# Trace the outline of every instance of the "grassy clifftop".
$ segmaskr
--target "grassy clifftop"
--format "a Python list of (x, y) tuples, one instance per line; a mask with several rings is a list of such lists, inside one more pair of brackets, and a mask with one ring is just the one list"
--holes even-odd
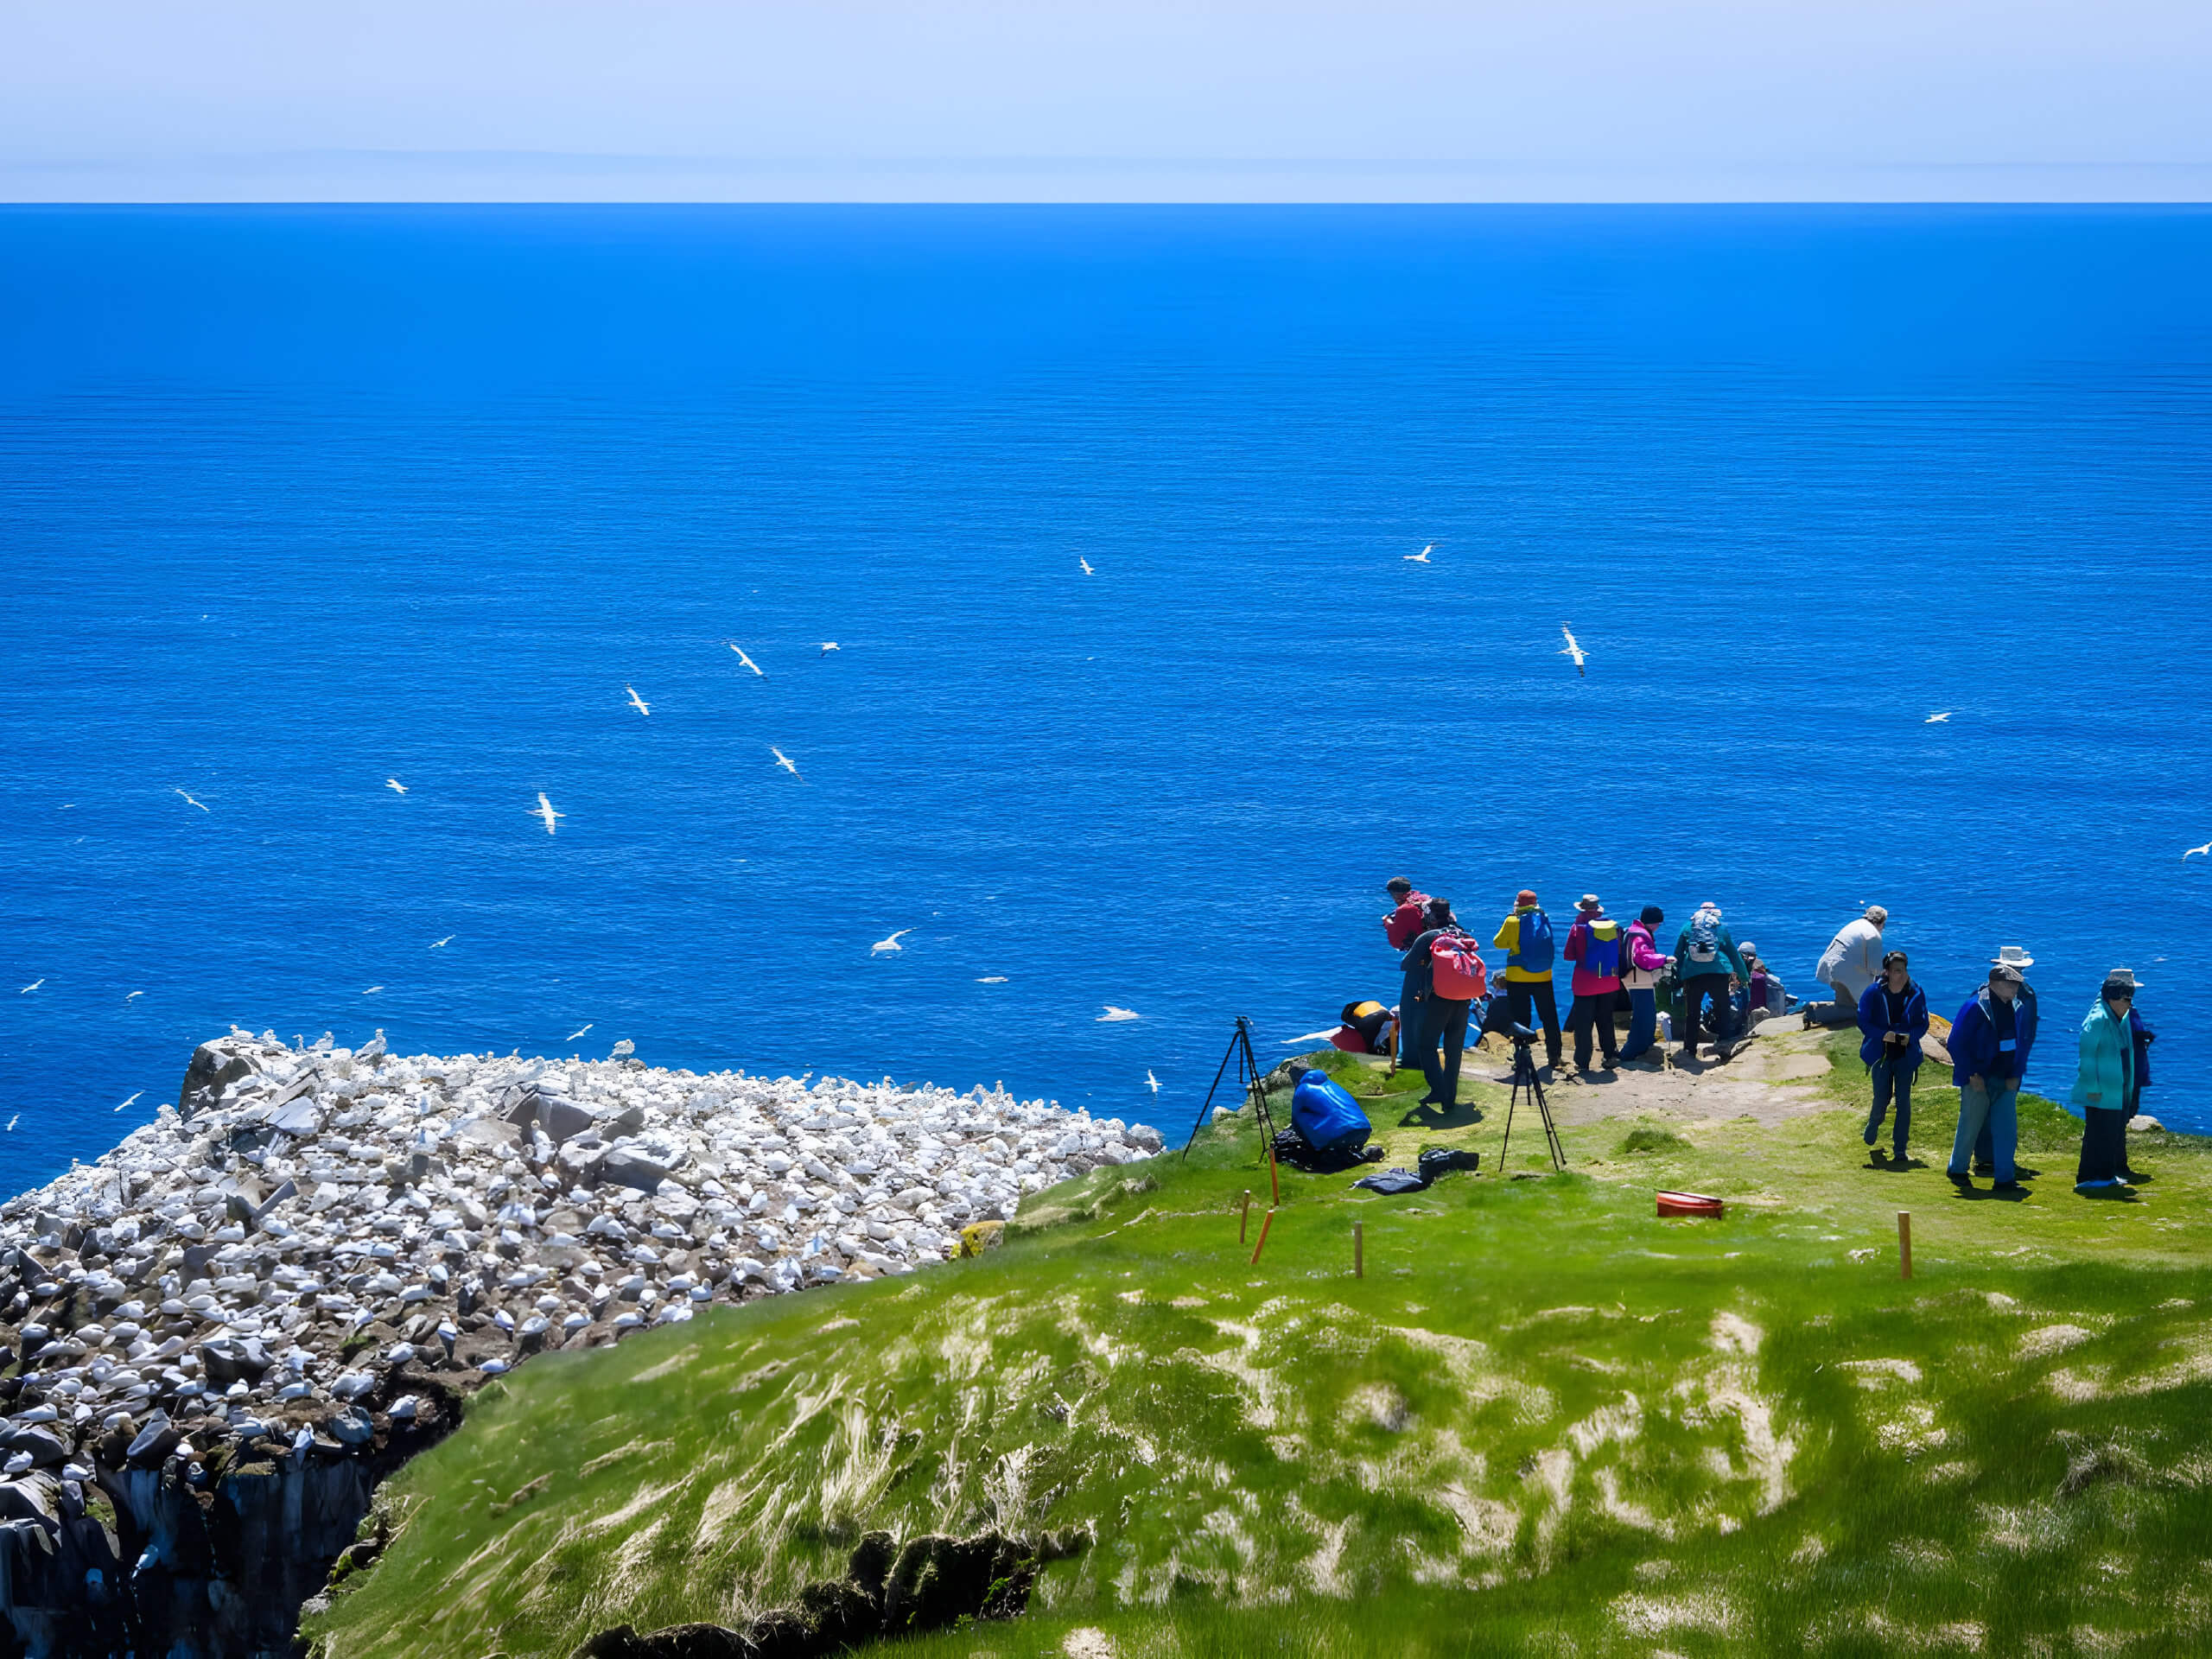
[[(2133, 1148), (2158, 1177), (2132, 1205), (2074, 1198), (2071, 1119), (2031, 1101), (2023, 1161), (2048, 1172), (2025, 1203), (1958, 1198), (1941, 1175), (1956, 1096), (1923, 1090), (1913, 1170), (1874, 1169), (1858, 1136), (1861, 1076), (1846, 1038), (1761, 1038), (1765, 1068), (1664, 1079), (1673, 1091), (1556, 1090), (1571, 1171), (1553, 1176), (1526, 1114), (1515, 1122), (1513, 1175), (1452, 1176), (1426, 1193), (1384, 1199), (1285, 1169), (1284, 1202), (1259, 1265), (1237, 1239), (1240, 1194), (1267, 1185), (1249, 1125), (1210, 1130), (1186, 1163), (1172, 1155), (1039, 1195), (1003, 1249), (924, 1274), (760, 1301), (588, 1355), (541, 1357), (480, 1398), (466, 1427), (392, 1483), (393, 1544), (308, 1628), (330, 1656), (562, 1655), (600, 1627), (742, 1618), (836, 1570), (860, 1531), (1089, 1527), (1095, 1546), (1046, 1572), (1027, 1618), (901, 1644), (917, 1655), (1568, 1652), (2196, 1651), (2211, 1643), (2212, 1144), (2151, 1135)], [(1482, 1069), (1462, 1091), (1484, 1121), (1452, 1129), (1401, 1124), (1412, 1093), (1343, 1060), (1400, 1164), (1425, 1144), (1475, 1146), (1495, 1162), (1504, 1096)], [(1722, 1222), (1658, 1221), (1652, 1190), (1680, 1184), (1729, 1198)], [(1913, 1211), (1916, 1278), (1898, 1281), (1895, 1212)], [(1352, 1223), (1365, 1224), (1366, 1277), (1351, 1277)]]

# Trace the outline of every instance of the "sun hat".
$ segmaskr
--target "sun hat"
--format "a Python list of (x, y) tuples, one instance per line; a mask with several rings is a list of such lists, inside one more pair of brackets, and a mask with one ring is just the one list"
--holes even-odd
[(2034, 959), (2023, 946), (2006, 945), (2001, 947), (1998, 955), (1990, 960), (1994, 963), (1999, 963), (2016, 969), (2023, 969), (2033, 965)]
[(1594, 909), (1602, 908), (1601, 901), (1596, 893), (1585, 893), (1578, 902), (1578, 909)]
[(1539, 902), (1535, 891), (1524, 888), (1516, 894), (1515, 901), (1516, 907), (1534, 906)]
[(1998, 963), (1992, 967), (1988, 978), (1990, 983), (2006, 982), (2021, 985), (2025, 982), (2018, 969), (2008, 963)]
[(2145, 988), (2136, 979), (2132, 969), (2125, 967), (2120, 967), (2108, 971), (2104, 982), (2104, 988), (2108, 989), (2117, 986), (2125, 988), (2132, 991)]

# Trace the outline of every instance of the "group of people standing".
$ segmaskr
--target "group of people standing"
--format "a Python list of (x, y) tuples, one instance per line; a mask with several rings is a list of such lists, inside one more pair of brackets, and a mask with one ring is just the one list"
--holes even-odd
[[(1738, 946), (1716, 905), (1701, 903), (1664, 955), (1657, 944), (1663, 911), (1648, 904), (1625, 925), (1608, 915), (1597, 894), (1583, 894), (1563, 941), (1533, 891), (1522, 889), (1490, 943), (1506, 953), (1500, 986), (1493, 988), (1473, 938), (1460, 927), (1448, 899), (1423, 893), (1402, 876), (1385, 884), (1394, 906), (1382, 924), (1403, 975), (1396, 1019), (1376, 1002), (1346, 1008), (1346, 1027), (1378, 1051), (1389, 1042), (1403, 1065), (1423, 1071), (1426, 1106), (1453, 1107), (1467, 1033), (1541, 1028), (1551, 1071), (1562, 1065), (1562, 1027), (1554, 988), (1554, 957), (1572, 965), (1571, 1002), (1563, 1029), (1573, 1037), (1576, 1071), (1589, 1071), (1597, 1049), (1608, 1069), (1642, 1059), (1660, 1040), (1658, 993), (1666, 977), (1678, 994), (1674, 1033), (1685, 1061), (1695, 1058), (1701, 1032), (1712, 1031), (1716, 1060), (1725, 1063), (1742, 1046), (1759, 1016), (1787, 1008), (1790, 1001), (1751, 945)], [(1911, 977), (1907, 953), (1883, 948), (1887, 911), (1873, 905), (1833, 938), (1814, 972), (1834, 998), (1803, 1007), (1805, 1026), (1857, 1024), (1873, 1091), (1864, 1138), (1877, 1157), (1886, 1119), (1895, 1160), (1906, 1161), (1913, 1088), (1930, 1024), (1925, 992)], [(2017, 1098), (2037, 1034), (2037, 996), (2024, 975), (2034, 961), (2022, 947), (2005, 945), (1993, 960), (1986, 981), (1957, 1012), (1947, 1043), (1961, 1105), (1947, 1174), (1969, 1190), (1974, 1173), (1992, 1177), (1998, 1192), (2018, 1192)], [(2125, 1124), (2139, 1112), (2154, 1034), (2133, 1008), (2138, 985), (2130, 969), (2109, 973), (2081, 1027), (2076, 1079), (2069, 1100), (2086, 1120), (2075, 1187), (2087, 1196), (2123, 1196), (2138, 1176), (2127, 1165)], [(1630, 1005), (1627, 1040), (1617, 1046), (1614, 1015), (1624, 993)]]
[[(1562, 1065), (1563, 1031), (1554, 985), (1556, 960), (1571, 964), (1571, 1001), (1563, 1030), (1573, 1037), (1575, 1069), (1588, 1072), (1598, 1051), (1608, 1069), (1644, 1058), (1659, 1039), (1658, 993), (1662, 975), (1673, 970), (1682, 1004), (1674, 1026), (1684, 1059), (1694, 1058), (1707, 1005), (1717, 1058), (1725, 1062), (1741, 1046), (1745, 995), (1767, 996), (1767, 976), (1749, 948), (1738, 948), (1716, 906), (1703, 903), (1680, 931), (1672, 955), (1661, 953), (1657, 931), (1666, 919), (1659, 906), (1647, 905), (1625, 925), (1607, 914), (1598, 894), (1583, 894), (1563, 940), (1533, 890), (1521, 890), (1490, 943), (1506, 952), (1500, 993), (1482, 983), (1469, 995), (1464, 977), (1440, 988), (1436, 967), (1440, 946), (1452, 959), (1471, 954), (1476, 942), (1459, 924), (1448, 899), (1421, 893), (1402, 876), (1385, 884), (1395, 906), (1382, 920), (1387, 940), (1399, 952), (1402, 979), (1396, 1050), (1402, 1064), (1422, 1069), (1428, 1090), (1422, 1104), (1454, 1104), (1466, 1033), (1541, 1028), (1550, 1071)], [(1624, 992), (1629, 1000), (1630, 1027), (1624, 1045), (1618, 1043), (1613, 1016)]]
[[(1959, 1118), (1946, 1173), (1954, 1183), (1971, 1191), (1974, 1173), (1990, 1176), (1998, 1192), (2018, 1192), (2017, 1101), (2038, 1029), (2037, 998), (2024, 975), (2034, 960), (2023, 947), (2004, 946), (1992, 963), (1986, 983), (1957, 1011), (1946, 1042), (1961, 1099)], [(2126, 1197), (2131, 1185), (2144, 1179), (2128, 1166), (2125, 1126), (2140, 1109), (2141, 1090), (2150, 1084), (2149, 1051), (2155, 1035), (2133, 1007), (2139, 984), (2131, 969), (2116, 968), (2107, 975), (2081, 1027), (2070, 1104), (2083, 1113), (2084, 1127), (2075, 1187), (2086, 1197)], [(1906, 952), (1892, 950), (1882, 954), (1880, 976), (1858, 995), (1855, 1016), (1872, 1084), (1872, 1107), (1863, 1137), (1878, 1161), (1885, 1113), (1891, 1122), (1891, 1156), (1905, 1162), (1912, 1090), (1929, 1023), (1925, 993), (1911, 977)], [(1869, 912), (1878, 940), (1885, 916)]]

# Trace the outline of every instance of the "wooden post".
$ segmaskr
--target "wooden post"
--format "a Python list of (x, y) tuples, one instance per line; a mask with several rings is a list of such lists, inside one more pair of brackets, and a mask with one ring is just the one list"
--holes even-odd
[(1256, 1266), (1268, 1238), (1274, 1211), (1271, 1206), (1263, 1217), (1262, 1228), (1251, 1258), (1251, 1263)]
[(1363, 1278), (1363, 1223), (1355, 1223), (1353, 1232), (1354, 1255), (1354, 1275), (1356, 1279)]
[(1268, 1149), (1271, 1190), (1271, 1209), (1280, 1205), (1280, 1192), (1278, 1166), (1272, 1144)]
[(1910, 1212), (1901, 1211), (1897, 1213), (1897, 1226), (1900, 1251), (1900, 1272), (1902, 1279), (1909, 1281), (1912, 1276), (1910, 1218)]
[(1240, 1224), (1239, 1240), (1240, 1245), (1247, 1242), (1247, 1235), (1249, 1225), (1249, 1212), (1252, 1195), (1249, 1188), (1243, 1191)]

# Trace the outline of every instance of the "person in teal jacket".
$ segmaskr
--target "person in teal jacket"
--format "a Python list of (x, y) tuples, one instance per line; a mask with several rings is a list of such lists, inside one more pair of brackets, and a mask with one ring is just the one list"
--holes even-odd
[(2085, 1123), (2075, 1191), (2091, 1197), (2126, 1196), (2129, 1190), (2123, 1183), (2126, 1109), (2133, 1088), (2134, 1047), (2129, 1019), (2134, 989), (2132, 975), (2124, 977), (2117, 973), (2108, 976), (2081, 1027), (2077, 1077), (2069, 1103), (2083, 1112)]
[(1725, 1063), (1741, 1045), (1735, 1039), (1733, 1013), (1729, 993), (1733, 985), (1749, 982), (1750, 973), (1717, 906), (1708, 900), (1701, 904), (1681, 932), (1674, 952), (1681, 998), (1681, 1013), (1676, 1033), (1683, 1061), (1695, 1059), (1702, 1002), (1710, 997), (1716, 1058)]

